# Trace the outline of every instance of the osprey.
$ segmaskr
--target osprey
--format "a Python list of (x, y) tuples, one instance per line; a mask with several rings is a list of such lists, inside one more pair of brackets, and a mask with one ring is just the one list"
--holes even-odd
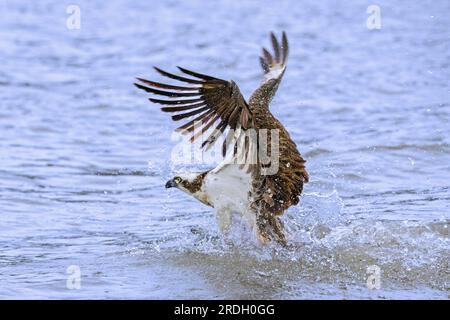
[[(269, 110), (269, 105), (278, 88), (285, 71), (288, 54), (288, 40), (283, 31), (280, 43), (272, 32), (270, 36), (273, 48), (273, 54), (263, 47), (260, 62), (265, 75), (264, 80), (247, 102), (234, 81), (227, 81), (178, 67), (185, 76), (176, 75), (154, 67), (157, 72), (166, 77), (179, 81), (182, 85), (165, 84), (138, 78), (139, 83), (134, 83), (138, 88), (155, 95), (167, 97), (166, 99), (149, 98), (151, 102), (164, 105), (161, 110), (172, 114), (173, 121), (188, 120), (176, 130), (189, 135), (191, 143), (208, 131), (208, 136), (201, 145), (204, 151), (215, 145), (220, 137), (224, 139), (222, 147), (223, 160), (216, 168), (204, 172), (181, 174), (166, 182), (166, 188), (176, 187), (216, 210), (219, 227), (223, 232), (229, 231), (232, 221), (232, 215), (236, 213), (241, 215), (252, 227), (257, 238), (264, 244), (272, 240), (282, 244), (287, 243), (283, 224), (279, 217), (291, 206), (298, 204), (304, 185), (309, 179), (305, 166), (305, 162), (288, 132)], [(270, 148), (270, 158), (266, 155)]]

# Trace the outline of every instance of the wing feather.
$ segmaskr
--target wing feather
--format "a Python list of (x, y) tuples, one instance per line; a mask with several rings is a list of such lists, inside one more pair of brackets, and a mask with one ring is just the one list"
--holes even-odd
[(203, 82), (201, 81), (196, 80), (183, 77), (170, 73), (158, 68), (159, 67), (154, 67), (154, 69), (162, 75), (172, 79), (188, 83), (193, 84), (203, 84)]
[(186, 69), (179, 66), (177, 66), (178, 69), (184, 73), (201, 79), (210, 81), (212, 80), (217, 81), (226, 82), (226, 81), (216, 78), (203, 74), (191, 71)]
[(175, 112), (188, 110), (198, 108), (206, 105), (205, 104), (204, 102), (203, 102), (199, 102), (201, 103), (192, 104), (185, 106), (167, 107), (163, 107), (160, 109), (164, 112)]
[(280, 53), (281, 51), (280, 46), (276, 37), (273, 33), (271, 33), (271, 37), (272, 45), (274, 50), (275, 56), (275, 60), (278, 64), (280, 61)]
[(157, 72), (168, 78), (189, 84), (189, 86), (180, 86), (156, 82), (140, 78), (135, 78), (141, 83), (135, 83), (136, 87), (154, 95), (159, 96), (169, 97), (169, 100), (160, 99), (152, 97), (148, 99), (154, 103), (165, 105), (161, 110), (168, 113), (177, 113), (172, 116), (173, 121), (178, 121), (190, 118), (195, 117), (179, 127), (176, 130), (184, 134), (191, 133), (190, 141), (193, 142), (209, 129), (214, 130), (200, 146), (207, 149), (212, 146), (227, 128), (235, 128), (239, 126), (247, 129), (253, 125), (252, 121), (253, 117), (247, 103), (243, 97), (237, 85), (232, 81), (227, 81), (204, 74), (192, 71), (178, 66), (178, 69), (183, 73), (194, 78), (189, 78), (171, 73), (156, 67), (154, 67)]
[[(281, 38), (281, 45), (274, 33), (270, 34), (271, 41), (273, 49), (273, 56), (266, 48), (262, 48), (262, 55), (260, 58), (260, 63), (264, 73), (264, 81), (260, 86), (252, 95), (249, 101), (249, 105), (258, 108), (268, 108), (269, 104), (276, 92), (286, 69), (286, 64), (289, 51), (289, 47), (287, 37), (285, 32), (283, 32)], [(252, 112), (256, 112), (253, 109)]]
[(201, 87), (187, 87), (177, 86), (165, 84), (160, 83), (152, 81), (137, 77), (136, 79), (141, 82), (156, 88), (171, 89), (181, 91), (192, 91), (197, 90)]
[(198, 109), (185, 113), (172, 116), (172, 118), (174, 121), (178, 121), (192, 116), (196, 115), (205, 111), (209, 109), (209, 107), (208, 106)]
[(183, 133), (188, 133), (194, 131), (197, 122), (198, 123), (202, 124), (202, 123), (207, 121), (213, 116), (215, 115), (214, 110), (210, 110), (193, 119), (189, 121), (189, 122), (177, 128), (176, 131)]
[(201, 98), (194, 99), (176, 100), (163, 100), (151, 98), (149, 98), (150, 101), (155, 103), (167, 105), (191, 105), (195, 103), (203, 102), (204, 100)]
[(140, 84), (136, 84), (136, 87), (150, 93), (170, 97), (189, 97), (198, 96), (199, 92), (200, 91), (190, 92), (171, 92), (155, 89), (150, 87), (144, 86)]

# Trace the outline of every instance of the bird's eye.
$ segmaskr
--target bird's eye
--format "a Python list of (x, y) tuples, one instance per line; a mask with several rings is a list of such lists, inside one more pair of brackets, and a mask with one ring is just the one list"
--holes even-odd
[(183, 180), (179, 177), (175, 177), (174, 180), (176, 184), (177, 182), (177, 184), (181, 182)]

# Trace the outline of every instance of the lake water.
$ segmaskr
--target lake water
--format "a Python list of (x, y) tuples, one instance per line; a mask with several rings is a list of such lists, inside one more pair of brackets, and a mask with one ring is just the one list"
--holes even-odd
[[(377, 1), (381, 15), (381, 30), (370, 30), (366, 27), (368, 1), (261, 1), (148, 1), (134, 2), (116, 1), (76, 1), (81, 13), (80, 29), (67, 28), (67, 4), (55, 1), (0, 1), (0, 298), (97, 299), (101, 298), (148, 299), (174, 298), (275, 299), (402, 299), (448, 299), (450, 286), (449, 256), (450, 186), (450, 1)], [(271, 109), (292, 134), (306, 160), (312, 182), (306, 185), (300, 206), (290, 208), (284, 219), (289, 231), (290, 247), (283, 249), (256, 245), (239, 223), (226, 238), (219, 233), (212, 210), (176, 190), (165, 190), (164, 183), (178, 169), (169, 159), (175, 143), (170, 135), (176, 125), (132, 85), (135, 76), (162, 80), (151, 68), (155, 65), (174, 72), (176, 64), (225, 79), (235, 80), (247, 98), (262, 80), (258, 59), (261, 46), (269, 46), (268, 32), (286, 30), (291, 47), (288, 69)], [(368, 289), (367, 278), (377, 276), (380, 289)], [(81, 282), (72, 281), (79, 271)]]

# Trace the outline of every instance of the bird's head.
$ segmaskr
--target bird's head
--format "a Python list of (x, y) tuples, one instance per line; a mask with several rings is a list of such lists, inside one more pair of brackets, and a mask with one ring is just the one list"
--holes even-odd
[(206, 196), (203, 190), (203, 182), (205, 175), (206, 177), (207, 171), (202, 173), (189, 173), (179, 174), (173, 178), (167, 181), (165, 185), (166, 188), (176, 188), (190, 195), (207, 204), (209, 204)]
[(192, 194), (200, 190), (203, 183), (203, 179), (205, 174), (201, 173), (181, 173), (176, 176), (168, 181), (166, 183), (165, 188), (177, 188), (187, 193)]
[(173, 187), (179, 188), (179, 187), (183, 181), (183, 180), (184, 179), (179, 176), (175, 176), (175, 177), (167, 181), (165, 185), (166, 188), (175, 188)]

